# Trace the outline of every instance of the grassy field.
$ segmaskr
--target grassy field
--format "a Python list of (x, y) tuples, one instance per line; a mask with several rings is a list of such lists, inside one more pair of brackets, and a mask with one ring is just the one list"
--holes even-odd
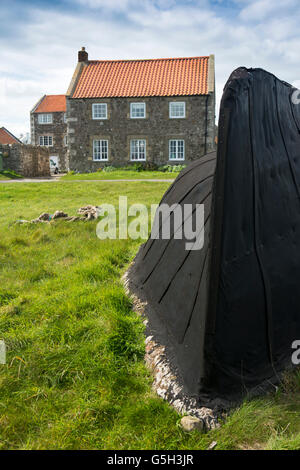
[(31, 219), (46, 211), (52, 213), (58, 208), (73, 215), (80, 206), (88, 204), (117, 203), (119, 194), (128, 196), (129, 202), (155, 203), (159, 201), (169, 183), (108, 183), (75, 183), (71, 185), (60, 183), (7, 184), (0, 186), (0, 338), (5, 339), (8, 349), (8, 365), (0, 365), (0, 449), (206, 449), (212, 441), (217, 441), (217, 449), (300, 449), (300, 376), (296, 375), (289, 378), (276, 394), (246, 403), (230, 414), (220, 429), (203, 435), (196, 431), (190, 434), (184, 433), (178, 424), (180, 417), (171, 407), (156, 396), (151, 388), (151, 378), (144, 365), (143, 323), (132, 311), (130, 301), (124, 292), (120, 277), (138, 248), (139, 241), (100, 241), (95, 234), (95, 222), (67, 223), (63, 221), (29, 226), (11, 224), (17, 219)]
[(103, 171), (101, 172), (88, 173), (74, 174), (69, 173), (61, 177), (62, 180), (99, 180), (124, 179), (128, 180), (133, 179), (175, 179), (179, 173), (175, 172), (149, 171), (120, 170), (114, 170), (116, 171), (106, 172)]
[(18, 179), (22, 178), (22, 176), (18, 174), (13, 171), (9, 170), (2, 170), (4, 171), (0, 171), (0, 180)]

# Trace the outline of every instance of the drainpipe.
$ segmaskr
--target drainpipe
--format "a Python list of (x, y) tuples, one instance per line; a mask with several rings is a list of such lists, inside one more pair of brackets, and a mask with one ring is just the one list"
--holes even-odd
[(206, 112), (205, 123), (205, 147), (204, 156), (207, 152), (207, 134), (208, 130), (207, 132), (208, 122), (208, 103), (209, 95), (206, 95), (206, 109), (205, 114)]

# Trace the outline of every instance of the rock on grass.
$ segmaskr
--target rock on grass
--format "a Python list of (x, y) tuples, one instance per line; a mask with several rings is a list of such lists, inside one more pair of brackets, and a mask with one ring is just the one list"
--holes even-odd
[(184, 416), (181, 420), (180, 422), (182, 427), (185, 431), (190, 432), (196, 430), (203, 432), (205, 428), (204, 429), (204, 424), (203, 420), (193, 416)]

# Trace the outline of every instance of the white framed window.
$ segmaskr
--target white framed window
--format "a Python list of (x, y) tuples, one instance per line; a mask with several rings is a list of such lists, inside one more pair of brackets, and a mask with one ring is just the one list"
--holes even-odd
[(178, 139), (180, 140), (174, 139), (170, 140), (169, 141), (169, 160), (184, 160), (185, 158), (185, 144), (184, 140)]
[(146, 159), (146, 140), (135, 139), (130, 141), (130, 160), (135, 161), (145, 161)]
[(38, 114), (38, 123), (41, 124), (51, 124), (53, 122), (52, 118), (52, 114), (46, 114), (40, 113), (42, 114)]
[(63, 118), (64, 123), (67, 123), (67, 115), (68, 114), (64, 113)]
[(108, 159), (108, 140), (94, 140), (93, 143), (93, 160), (96, 161), (107, 161)]
[(94, 103), (92, 106), (92, 113), (93, 119), (107, 119), (107, 104), (105, 103)]
[(170, 102), (169, 105), (169, 117), (172, 118), (185, 118), (185, 102), (182, 102), (177, 101), (173, 102)]
[(141, 102), (139, 103), (130, 103), (130, 117), (133, 118), (137, 119), (141, 119), (146, 117), (146, 104)]
[(53, 140), (52, 136), (40, 136), (39, 139), (39, 145), (42, 146), (49, 146), (47, 147), (53, 146)]
[(67, 146), (68, 144), (68, 137), (66, 134), (64, 137), (64, 146)]

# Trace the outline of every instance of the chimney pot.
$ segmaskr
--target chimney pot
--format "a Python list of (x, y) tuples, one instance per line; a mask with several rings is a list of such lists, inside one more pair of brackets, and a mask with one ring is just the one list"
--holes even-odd
[(87, 62), (88, 60), (88, 54), (85, 49), (85, 47), (82, 47), (80, 51), (78, 53), (78, 62)]

